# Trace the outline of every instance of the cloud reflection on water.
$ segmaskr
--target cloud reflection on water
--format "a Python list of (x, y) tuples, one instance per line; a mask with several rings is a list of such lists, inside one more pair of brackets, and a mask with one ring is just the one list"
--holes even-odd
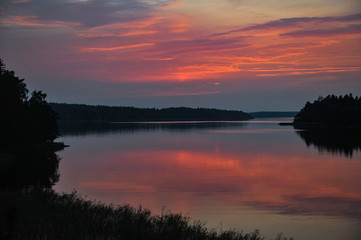
[[(361, 161), (346, 160), (343, 156), (331, 156), (307, 155), (294, 153), (294, 149), (281, 145), (272, 145), (280, 147), (277, 151), (267, 152), (267, 148), (254, 146), (251, 150), (251, 145), (244, 147), (230, 146), (218, 141), (225, 136), (204, 132), (196, 136), (186, 134), (173, 136), (168, 134), (162, 135), (162, 141), (150, 147), (142, 146), (150, 141), (157, 141), (158, 137), (153, 139), (150, 133), (142, 136), (146, 138), (143, 142), (136, 141), (137, 135), (128, 136), (112, 135), (118, 143), (98, 152), (84, 152), (75, 159), (77, 169), (63, 169), (62, 172), (69, 171), (77, 174), (76, 179), (72, 179), (73, 188), (89, 193), (106, 192), (126, 198), (139, 194), (145, 197), (149, 205), (157, 206), (156, 202), (148, 202), (152, 195), (158, 195), (187, 194), (186, 204), (193, 204), (199, 195), (207, 196), (234, 206), (244, 205), (259, 209), (269, 209), (288, 214), (319, 214), (361, 218), (361, 192), (359, 188), (361, 181)], [(108, 144), (95, 141), (89, 148), (94, 148), (99, 144)], [(63, 163), (65, 168), (75, 165)], [(201, 146), (194, 146), (197, 141)], [(207, 146), (202, 148), (202, 142)], [(102, 141), (100, 137), (94, 139)], [(187, 148), (190, 144), (194, 148)], [(67, 177), (63, 176), (65, 182)]]

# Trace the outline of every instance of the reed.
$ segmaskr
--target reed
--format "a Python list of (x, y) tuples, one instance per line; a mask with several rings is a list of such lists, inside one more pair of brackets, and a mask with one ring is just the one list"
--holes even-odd
[[(115, 239), (138, 240), (169, 240), (259, 240), (264, 239), (258, 230), (250, 233), (245, 233), (233, 230), (222, 230), (208, 229), (204, 223), (200, 221), (193, 221), (188, 217), (179, 214), (175, 214), (165, 211), (158, 215), (153, 215), (150, 210), (141, 207), (135, 208), (129, 205), (114, 206), (84, 199), (75, 191), (69, 194), (64, 193), (60, 194), (52, 190), (45, 190), (33, 189), (18, 191), (4, 190), (0, 192), (0, 239), (45, 239), (49, 240), (56, 239), (72, 239), (111, 240)], [(276, 240), (288, 240), (281, 235), (277, 235)]]

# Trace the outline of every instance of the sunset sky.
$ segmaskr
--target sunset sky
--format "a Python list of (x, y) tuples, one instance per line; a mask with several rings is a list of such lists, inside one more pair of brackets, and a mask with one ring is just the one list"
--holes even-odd
[(0, 0), (0, 55), (9, 69), (14, 70), (19, 77), (24, 78), (30, 90), (42, 90), (47, 93), (49, 101), (146, 107), (168, 107), (172, 106), (209, 107), (249, 111), (268, 110), (299, 110), (306, 101), (316, 99), (319, 95), (352, 93), (361, 96), (361, 0), (202, 0), (50, 0)]

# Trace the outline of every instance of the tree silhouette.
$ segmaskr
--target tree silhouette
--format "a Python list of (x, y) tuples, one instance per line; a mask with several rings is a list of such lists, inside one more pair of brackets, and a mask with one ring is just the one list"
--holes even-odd
[(55, 138), (59, 136), (56, 120), (56, 114), (51, 107), (46, 101), (46, 94), (41, 91), (33, 91), (30, 98), (28, 95), (29, 92), (24, 81), (15, 75), (14, 71), (7, 70), (2, 60), (0, 58), (0, 109), (1, 113), (0, 122), (0, 188), (17, 187), (15, 188), (34, 186), (49, 187), (57, 181), (58, 177), (57, 171), (59, 159), (55, 152), (63, 148), (63, 144), (54, 143)]
[(0, 119), (0, 134), (2, 143), (6, 144), (14, 144), (14, 142), (35, 142), (39, 143), (44, 142), (53, 142), (55, 138), (59, 136), (59, 134), (56, 123), (57, 116), (45, 99), (47, 95), (41, 91), (33, 91), (30, 98), (28, 95), (29, 92), (23, 79), (21, 79), (15, 75), (14, 71), (7, 70), (2, 60), (0, 58), (0, 107), (2, 115)]
[(37, 141), (42, 141), (53, 142), (54, 139), (59, 136), (59, 134), (56, 122), (57, 118), (57, 114), (53, 111), (50, 105), (46, 102), (45, 97), (46, 99), (46, 94), (41, 91), (33, 91), (31, 97), (28, 102), (29, 111), (31, 116), (32, 116), (30, 124), (32, 125), (34, 132), (39, 133), (35, 136), (37, 139)]
[(312, 103), (308, 102), (305, 105), (301, 110), (295, 117), (294, 124), (313, 123), (336, 126), (346, 125), (361, 126), (361, 98), (357, 97), (353, 97), (351, 93), (347, 95), (338, 97), (334, 95), (329, 95), (326, 97), (320, 97)]
[(24, 83), (24, 79), (20, 79), (16, 77), (14, 71), (10, 71), (6, 69), (5, 64), (4, 64), (2, 59), (0, 59), (0, 82), (1, 86), (0, 91), (1, 107), (20, 105), (24, 103), (27, 99), (28, 89), (27, 91), (26, 84)]

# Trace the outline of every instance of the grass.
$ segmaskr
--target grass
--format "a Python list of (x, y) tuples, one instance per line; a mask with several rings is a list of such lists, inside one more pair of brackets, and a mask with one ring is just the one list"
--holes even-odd
[[(233, 230), (217, 231), (214, 229), (208, 229), (205, 224), (199, 221), (191, 221), (191, 219), (180, 214), (173, 214), (169, 212), (164, 212), (159, 215), (152, 215), (150, 211), (141, 207), (135, 208), (128, 205), (116, 206), (108, 205), (98, 202), (86, 200), (81, 197), (75, 192), (68, 194), (61, 194), (57, 193), (52, 190), (38, 190), (16, 191), (7, 190), (5, 191), (0, 191), (0, 239), (44, 239), (48, 240), (57, 239), (75, 239), (104, 240), (123, 239), (130, 240), (134, 239), (161, 240), (235, 240), (259, 240), (264, 239), (258, 230), (250, 233), (245, 233)], [(280, 234), (274, 239), (279, 240), (288, 240)]]

